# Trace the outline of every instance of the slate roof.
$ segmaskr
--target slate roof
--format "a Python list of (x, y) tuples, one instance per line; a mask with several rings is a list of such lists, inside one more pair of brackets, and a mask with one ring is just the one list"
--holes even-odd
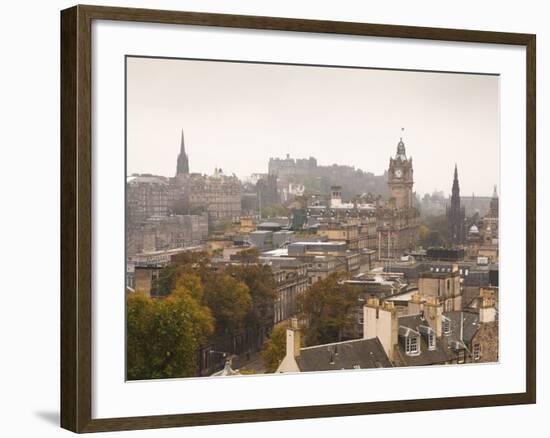
[[(449, 312), (444, 312), (444, 316), (450, 319), (451, 323), (451, 334), (445, 337), (452, 341), (463, 341), (467, 344), (469, 344), (480, 326), (479, 319), (479, 314), (474, 312), (460, 311), (453, 311)], [(461, 327), (461, 316), (463, 321), (462, 328)], [(461, 331), (462, 333), (462, 340), (461, 337)]]
[(300, 351), (300, 355), (296, 359), (298, 366), (302, 372), (350, 369), (362, 369), (386, 367), (393, 367), (385, 352), (378, 338), (374, 339), (360, 339), (303, 348)]
[[(425, 336), (420, 335), (420, 355), (412, 356), (406, 354), (404, 346), (402, 342), (398, 341), (398, 346), (400, 357), (406, 366), (418, 366), (440, 364), (447, 362), (450, 358), (441, 339), (436, 339), (436, 348), (433, 350), (429, 350)], [(419, 314), (413, 315), (401, 316), (398, 320), (400, 337), (410, 334), (411, 329), (422, 334), (422, 326), (429, 326), (428, 322)]]

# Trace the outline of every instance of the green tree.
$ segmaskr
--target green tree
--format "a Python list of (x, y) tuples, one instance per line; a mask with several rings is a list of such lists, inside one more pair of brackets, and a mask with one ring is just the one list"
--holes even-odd
[(307, 345), (315, 345), (345, 340), (346, 334), (355, 332), (356, 318), (356, 313), (361, 293), (361, 289), (342, 282), (343, 276), (336, 273), (329, 275), (326, 279), (320, 280), (308, 289), (305, 294), (300, 297), (299, 304), (302, 315), (308, 322), (304, 332)]
[(271, 204), (261, 208), (261, 214), (262, 218), (268, 218), (275, 217), (286, 216), (288, 215), (288, 211), (285, 207), (280, 204)]
[(277, 296), (277, 286), (271, 269), (269, 266), (261, 264), (247, 264), (245, 265), (238, 265), (229, 267), (227, 273), (237, 280), (245, 284), (250, 292), (251, 300), (251, 307), (247, 319), (247, 325), (265, 326), (273, 322), (274, 302)]
[(229, 332), (233, 332), (238, 329), (243, 327), (245, 318), (251, 308), (251, 297), (249, 288), (242, 282), (225, 273), (214, 273), (203, 280), (204, 288), (204, 296), (203, 301), (211, 310), (216, 322), (216, 332), (219, 334)]
[(440, 215), (438, 216), (430, 216), (423, 221), (418, 230), (418, 244), (425, 248), (436, 247), (443, 247), (449, 245), (446, 237), (448, 234), (448, 221), (446, 215)]
[(279, 365), (286, 353), (286, 328), (283, 326), (279, 326), (274, 328), (271, 334), (270, 340), (266, 343), (264, 348), (261, 353), (261, 356), (267, 373), (274, 373), (277, 369)]
[[(184, 377), (194, 376), (197, 369), (196, 352), (200, 345), (205, 342), (214, 330), (214, 323), (210, 310), (195, 298), (202, 296), (202, 290), (197, 285), (195, 279), (190, 278), (183, 281), (167, 298), (153, 299), (143, 294), (135, 293), (128, 295), (127, 302), (127, 377), (131, 380)], [(188, 290), (185, 284), (190, 285), (194, 290)]]

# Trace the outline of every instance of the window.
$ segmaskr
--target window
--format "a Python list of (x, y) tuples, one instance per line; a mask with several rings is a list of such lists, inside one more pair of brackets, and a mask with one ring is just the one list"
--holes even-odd
[(443, 317), (442, 322), (442, 326), (443, 334), (445, 335), (449, 335), (451, 332), (451, 326), (450, 319), (446, 317)]
[(459, 364), (463, 364), (465, 361), (465, 357), (464, 350), (460, 350), (459, 352), (458, 350), (458, 356), (457, 361)]
[(481, 345), (479, 344), (474, 344), (473, 349), (473, 359), (477, 361), (478, 360), (481, 358)]
[(406, 353), (410, 355), (413, 355), (418, 353), (419, 352), (418, 345), (418, 339), (416, 336), (406, 337)]

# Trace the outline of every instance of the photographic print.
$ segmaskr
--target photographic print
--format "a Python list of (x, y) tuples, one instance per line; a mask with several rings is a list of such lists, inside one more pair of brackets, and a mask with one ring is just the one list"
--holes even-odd
[(499, 361), (499, 75), (376, 69), (353, 67), (126, 56), (126, 379), (133, 380), (320, 372), (407, 367), (478, 364)]

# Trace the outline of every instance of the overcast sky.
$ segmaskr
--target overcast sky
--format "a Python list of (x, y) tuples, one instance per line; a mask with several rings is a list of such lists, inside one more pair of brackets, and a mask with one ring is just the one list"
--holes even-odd
[(139, 58), (128, 58), (127, 71), (127, 173), (150, 173), (167, 176), (174, 176), (182, 128), (184, 132), (191, 172), (212, 173), (216, 166), (242, 177), (258, 172), (267, 172), (268, 157), (316, 157), (319, 165), (344, 164), (381, 175), (388, 166), (390, 155), (394, 155), (403, 128), (407, 155), (413, 157), (415, 190), (421, 194), (438, 190), (450, 193), (455, 162), (458, 167), (462, 195), (491, 195), (493, 185), (499, 181), (499, 85), (497, 76), (356, 69)]

